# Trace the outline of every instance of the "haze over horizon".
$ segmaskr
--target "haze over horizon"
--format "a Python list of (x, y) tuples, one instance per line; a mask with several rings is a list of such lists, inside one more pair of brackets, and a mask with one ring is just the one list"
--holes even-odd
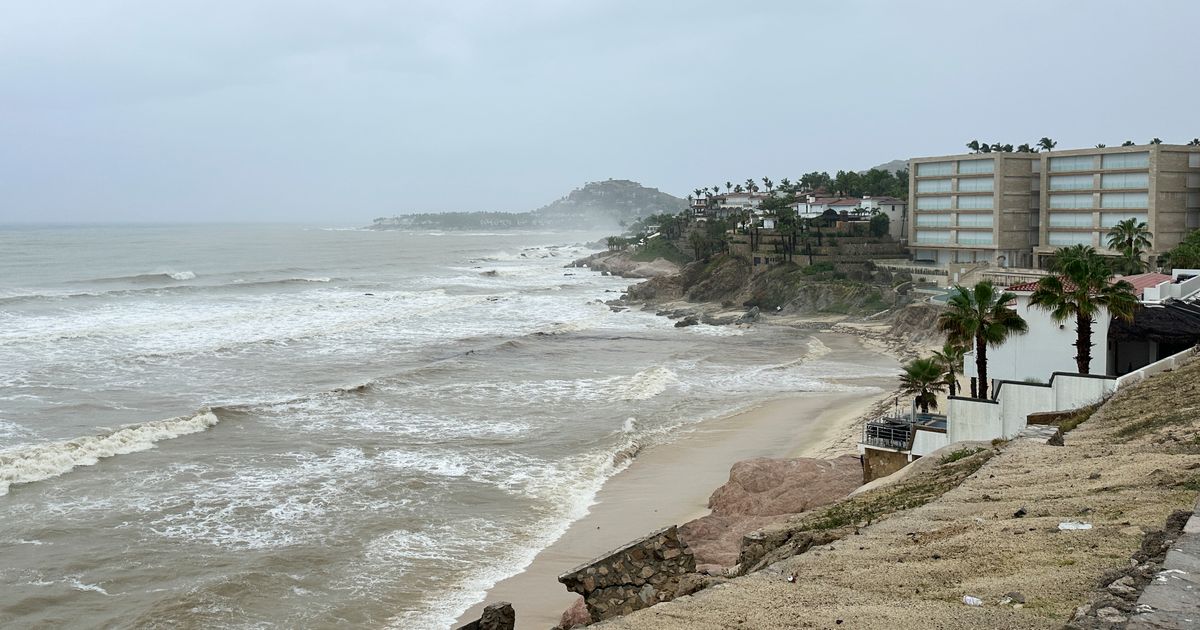
[(765, 2), (732, 10), (726, 3), (698, 2), (684, 8), (665, 3), (527, 0), (512, 3), (363, 1), (349, 5), (315, 2), (199, 3), (119, 2), (8, 3), (0, 11), (0, 222), (292, 221), (358, 225), (380, 215), (449, 210), (533, 210), (592, 180), (631, 179), (682, 197), (694, 188), (754, 177), (793, 178), (812, 170), (859, 170), (898, 158), (963, 152), (967, 140), (1021, 144), (1049, 135), (1063, 149), (1159, 138), (1181, 144), (1200, 135), (1196, 111), (1200, 86), (1185, 69), (1199, 6), (1180, 0), (1133, 5), (1111, 2), (1001, 3)]

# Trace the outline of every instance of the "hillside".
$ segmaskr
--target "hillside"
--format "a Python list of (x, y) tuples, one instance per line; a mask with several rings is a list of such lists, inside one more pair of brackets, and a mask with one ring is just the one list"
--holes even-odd
[[(1153, 580), (1162, 582), (1163, 555), (1191, 513), (1200, 484), (1200, 417), (1196, 412), (1200, 360), (1122, 389), (1097, 410), (1079, 411), (1059, 447), (1038, 439), (1019, 439), (1006, 443), (958, 443), (920, 460), (908, 472), (835, 503), (744, 539), (739, 579), (595, 626), (609, 630), (702, 630), (724, 628), (1049, 628), (1125, 628), (1141, 589)], [(1195, 627), (1147, 623), (1136, 627)], [(1164, 603), (1187, 607), (1188, 601)], [(964, 597), (978, 598), (973, 606)]]
[(687, 201), (633, 181), (610, 179), (602, 182), (590, 182), (559, 199), (536, 210), (532, 213), (548, 220), (561, 221), (574, 224), (588, 224), (597, 226), (616, 225), (623, 221), (629, 222), (637, 218), (664, 213), (675, 214), (687, 208)]
[(860, 175), (865, 174), (870, 170), (878, 170), (896, 173), (904, 170), (908, 168), (908, 161), (904, 159), (897, 159), (875, 166), (870, 169), (858, 172)]
[(675, 214), (687, 208), (686, 201), (633, 181), (609, 179), (601, 182), (590, 182), (549, 204), (531, 212), (510, 213), (500, 212), (470, 212), (416, 213), (376, 218), (368, 228), (379, 230), (404, 229), (447, 229), (451, 230), (556, 228), (563, 229), (615, 229), (638, 218), (663, 213)]

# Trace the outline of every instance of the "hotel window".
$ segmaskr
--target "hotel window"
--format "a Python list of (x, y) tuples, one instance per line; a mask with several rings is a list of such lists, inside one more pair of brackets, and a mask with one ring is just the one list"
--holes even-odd
[(1101, 208), (1148, 208), (1148, 193), (1105, 193), (1101, 195)]
[(928, 163), (918, 163), (916, 172), (917, 176), (934, 176), (951, 175), (953, 172), (953, 162), (930, 162)]
[(1138, 153), (1120, 153), (1104, 155), (1102, 161), (1102, 168), (1107, 169), (1117, 169), (1148, 168), (1149, 164), (1149, 152), (1140, 152)]
[(962, 178), (958, 180), (958, 192), (992, 192), (994, 189), (994, 178)]
[(1093, 218), (1091, 213), (1050, 213), (1048, 218), (1050, 227), (1080, 227), (1091, 228), (1093, 225)]
[(1095, 156), (1068, 156), (1050, 158), (1049, 170), (1052, 172), (1073, 171), (1092, 170), (1095, 168)]
[(993, 227), (993, 215), (989, 214), (960, 214), (957, 221), (959, 227)]
[(1100, 212), (1100, 227), (1105, 228), (1110, 228), (1120, 222), (1132, 218), (1140, 223), (1144, 223), (1147, 221), (1146, 212)]
[(1056, 232), (1052, 231), (1047, 233), (1047, 241), (1049, 245), (1059, 246), (1080, 245), (1093, 245), (1092, 234), (1089, 232)]
[(1092, 175), (1066, 175), (1062, 176), (1050, 176), (1049, 183), (1050, 190), (1081, 190), (1092, 189), (1094, 186), (1094, 179)]
[(1200, 174), (1196, 173), (1188, 173), (1186, 180), (1186, 186), (1192, 188), (1200, 188)]
[(994, 159), (983, 159), (981, 160), (968, 160), (960, 161), (958, 165), (958, 174), (990, 174), (994, 172)]
[(947, 193), (951, 192), (951, 179), (938, 179), (936, 180), (922, 180), (917, 182), (916, 192), (921, 193)]
[(951, 233), (947, 230), (916, 230), (916, 242), (921, 243), (935, 244), (944, 243), (949, 243)]
[(1188, 192), (1187, 197), (1186, 206), (1190, 208), (1200, 208), (1200, 192)]
[(1129, 219), (1134, 219), (1140, 223), (1144, 223), (1148, 221), (1148, 217), (1147, 213), (1115, 213), (1105, 212), (1101, 214), (1101, 227), (1106, 228), (1111, 228), (1121, 221)]
[(916, 217), (916, 226), (951, 226), (951, 215), (947, 214), (918, 214)]
[(951, 197), (918, 197), (916, 200), (916, 210), (945, 210), (951, 208)]
[(1118, 173), (1114, 174), (1106, 174), (1102, 176), (1102, 188), (1107, 189), (1136, 188), (1148, 188), (1148, 173)]
[(993, 196), (960, 196), (957, 200), (957, 207), (960, 209), (992, 209), (994, 205), (994, 201)]
[(990, 232), (958, 232), (957, 243), (964, 245), (989, 245), (993, 244), (993, 234)]
[(1189, 167), (1196, 168), (1200, 168), (1200, 153), (1190, 153), (1188, 157), (1188, 161)]
[(1049, 208), (1056, 208), (1065, 209), (1076, 208), (1090, 208), (1094, 206), (1093, 194), (1060, 194), (1049, 196)]

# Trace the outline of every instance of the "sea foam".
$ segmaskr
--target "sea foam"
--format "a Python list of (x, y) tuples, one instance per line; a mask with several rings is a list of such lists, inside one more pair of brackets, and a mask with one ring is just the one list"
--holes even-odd
[(76, 438), (71, 440), (26, 446), (0, 452), (0, 496), (7, 495), (10, 485), (39, 481), (63, 475), (77, 467), (94, 465), (103, 458), (150, 449), (156, 442), (206, 430), (220, 421), (211, 410), (202, 410), (197, 414), (125, 426), (106, 434)]

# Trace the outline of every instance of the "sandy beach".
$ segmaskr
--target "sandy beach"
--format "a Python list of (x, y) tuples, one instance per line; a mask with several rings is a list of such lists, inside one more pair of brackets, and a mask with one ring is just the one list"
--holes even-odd
[[(729, 471), (734, 462), (757, 457), (829, 457), (852, 452), (857, 421), (875, 404), (891, 393), (895, 380), (888, 378), (847, 379), (847, 383), (880, 387), (881, 393), (806, 393), (765, 402), (732, 416), (702, 423), (669, 443), (644, 449), (628, 468), (611, 478), (599, 493), (587, 516), (572, 524), (560, 539), (544, 550), (522, 572), (496, 584), (484, 600), (461, 617), (458, 624), (477, 618), (486, 602), (511, 601), (517, 613), (517, 628), (544, 630), (558, 623), (561, 613), (577, 598), (556, 581), (560, 574), (661, 527), (683, 523), (708, 513), (707, 500), (715, 489), (728, 480)], [(885, 362), (893, 360), (871, 352)]]

